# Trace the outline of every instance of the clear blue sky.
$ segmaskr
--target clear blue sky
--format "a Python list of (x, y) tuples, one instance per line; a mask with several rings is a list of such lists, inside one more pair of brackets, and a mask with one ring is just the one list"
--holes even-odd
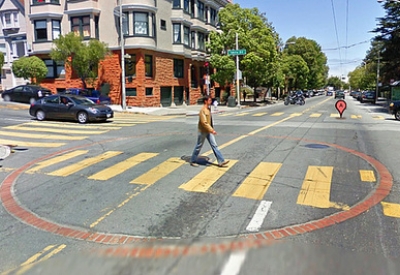
[(329, 76), (343, 76), (347, 78), (347, 74), (360, 64), (371, 44), (370, 40), (374, 37), (374, 33), (369, 32), (377, 26), (377, 18), (386, 15), (381, 3), (379, 3), (375, 0), (233, 0), (233, 3), (239, 4), (243, 8), (258, 8), (261, 13), (265, 13), (268, 20), (273, 25), (283, 42), (293, 36), (298, 37), (303, 37), (316, 41), (321, 47), (328, 59), (329, 72)]

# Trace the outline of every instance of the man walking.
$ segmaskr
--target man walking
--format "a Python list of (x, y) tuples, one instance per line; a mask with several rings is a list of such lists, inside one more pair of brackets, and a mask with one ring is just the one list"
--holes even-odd
[(218, 165), (220, 167), (224, 166), (230, 162), (224, 159), (219, 149), (214, 137), (217, 133), (213, 128), (211, 114), (210, 110), (210, 106), (212, 103), (212, 98), (209, 96), (205, 96), (203, 99), (203, 106), (199, 113), (198, 132), (198, 136), (197, 143), (192, 154), (190, 162), (191, 166), (199, 166), (196, 162), (201, 149), (204, 143), (205, 139), (207, 139), (217, 159)]

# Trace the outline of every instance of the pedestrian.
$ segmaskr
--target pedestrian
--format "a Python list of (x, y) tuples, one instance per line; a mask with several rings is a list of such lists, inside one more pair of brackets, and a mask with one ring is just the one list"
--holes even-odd
[(214, 107), (214, 111), (218, 111), (218, 102), (216, 98), (213, 98), (212, 100), (212, 104)]
[(198, 156), (204, 143), (205, 139), (207, 139), (212, 149), (214, 154), (217, 159), (218, 165), (220, 167), (224, 166), (229, 163), (229, 160), (225, 160), (222, 154), (219, 150), (214, 136), (218, 133), (213, 129), (212, 120), (210, 109), (210, 105), (212, 104), (212, 98), (209, 96), (205, 96), (203, 99), (203, 106), (199, 113), (198, 134), (197, 143), (193, 151), (190, 162), (190, 166), (198, 166), (197, 161)]

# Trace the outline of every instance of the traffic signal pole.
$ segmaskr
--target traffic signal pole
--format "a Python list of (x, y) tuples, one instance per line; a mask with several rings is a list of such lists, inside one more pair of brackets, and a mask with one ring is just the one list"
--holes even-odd
[[(241, 108), (240, 101), (240, 95), (239, 78), (239, 55), (236, 55), (236, 82), (237, 100), (238, 100), (237, 107)], [(239, 50), (238, 39), (238, 34), (236, 31), (236, 50)]]

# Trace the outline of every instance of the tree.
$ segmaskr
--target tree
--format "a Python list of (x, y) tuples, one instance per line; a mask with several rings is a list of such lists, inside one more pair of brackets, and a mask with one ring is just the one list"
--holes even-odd
[(307, 77), (309, 74), (309, 70), (307, 64), (301, 56), (297, 55), (284, 55), (282, 62), (282, 71), (286, 78), (286, 86), (289, 90), (296, 89), (305, 89), (307, 86)]
[(344, 85), (345, 84), (339, 77), (335, 76), (333, 77), (328, 78), (327, 83), (328, 86), (334, 87), (335, 90), (337, 90), (341, 89)]
[(2, 67), (3, 67), (5, 59), (4, 56), (3, 52), (0, 52), (0, 71)]
[(15, 76), (23, 78), (29, 80), (33, 83), (39, 84), (46, 76), (48, 72), (46, 65), (43, 60), (35, 56), (29, 57), (22, 57), (12, 63), (12, 70)]
[(273, 29), (268, 23), (264, 15), (259, 13), (258, 9), (241, 9), (238, 4), (229, 4), (219, 12), (220, 28), (219, 32), (212, 32), (210, 35), (210, 42), (208, 46), (211, 55), (210, 64), (217, 70), (212, 79), (220, 83), (231, 82), (235, 73), (235, 62), (233, 57), (226, 55), (229, 49), (236, 49), (236, 34), (238, 37), (238, 42), (240, 49), (245, 49), (247, 53), (243, 56), (240, 56), (239, 67), (242, 72), (242, 76), (246, 78), (247, 84), (255, 88), (264, 83), (273, 76), (274, 63), (277, 59), (276, 43), (277, 45), (277, 35)]
[(62, 61), (76, 73), (81, 80), (84, 88), (86, 88), (88, 84), (93, 85), (95, 79), (98, 75), (99, 63), (106, 58), (109, 53), (108, 46), (104, 43), (94, 39), (90, 40), (88, 43), (84, 42), (82, 37), (78, 36), (71, 32), (54, 40), (53, 42), (55, 46), (51, 51), (50, 56), (54, 61)]
[(388, 83), (390, 79), (396, 79), (400, 73), (400, 5), (397, 3), (392, 3), (386, 0), (383, 6), (385, 8), (386, 14), (383, 18), (378, 18), (378, 27), (372, 31), (378, 34), (374, 39), (374, 41), (379, 43), (373, 43), (368, 57), (376, 62), (381, 57), (381, 62), (380, 71), (383, 76), (383, 81)]
[(307, 76), (307, 85), (303, 88), (312, 89), (316, 89), (324, 86), (327, 78), (329, 69), (327, 65), (327, 59), (326, 55), (322, 51), (320, 45), (315, 42), (317, 41), (311, 40), (303, 37), (297, 38), (292, 36), (285, 44), (284, 52), (289, 55), (298, 55), (306, 62), (309, 72)]

